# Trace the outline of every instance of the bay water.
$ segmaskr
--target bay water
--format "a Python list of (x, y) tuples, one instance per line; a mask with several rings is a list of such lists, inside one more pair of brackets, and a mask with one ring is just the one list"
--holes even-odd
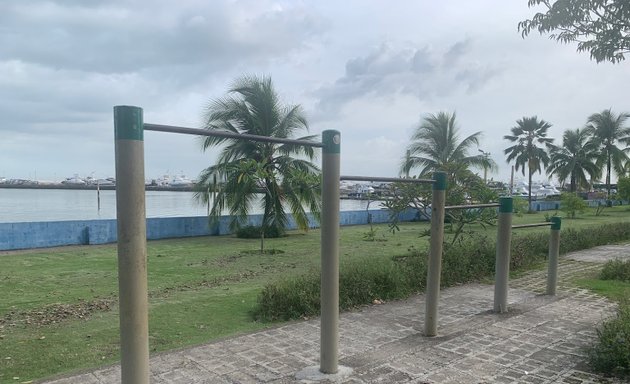
[[(110, 219), (116, 219), (116, 200), (115, 191), (109, 190), (100, 190), (100, 210), (97, 201), (97, 190), (34, 189), (18, 189), (0, 188), (0, 223), (17, 222)], [(146, 217), (176, 217), (199, 216), (207, 215), (207, 206), (202, 205), (194, 200), (192, 192), (166, 191), (146, 191)], [(362, 200), (340, 200), (340, 210), (365, 210), (369, 202)], [(262, 213), (261, 208), (255, 206), (251, 208), (250, 214)], [(378, 209), (378, 202), (370, 202), (370, 209)]]

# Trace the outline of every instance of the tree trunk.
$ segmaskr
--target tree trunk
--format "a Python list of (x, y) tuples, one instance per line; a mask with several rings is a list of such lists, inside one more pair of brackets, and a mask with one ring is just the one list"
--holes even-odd
[(611, 186), (611, 161), (610, 154), (608, 154), (607, 163), (607, 174), (606, 178), (607, 190), (607, 200), (611, 199), (610, 198)]
[(576, 188), (575, 181), (576, 179), (575, 174), (573, 171), (571, 174), (571, 181), (570, 192), (572, 193), (576, 192)]
[(528, 212), (532, 212), (531, 206), (532, 198), (532, 169), (530, 165), (528, 168), (529, 183), (528, 181)]

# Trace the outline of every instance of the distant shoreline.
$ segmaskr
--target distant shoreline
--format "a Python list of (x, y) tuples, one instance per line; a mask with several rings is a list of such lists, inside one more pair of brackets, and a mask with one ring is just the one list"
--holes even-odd
[[(63, 184), (0, 184), (0, 189), (50, 189), (73, 190), (97, 190), (97, 185), (85, 185)], [(155, 186), (149, 185), (144, 187), (146, 191), (159, 191), (192, 192), (194, 187), (183, 187), (161, 186)], [(116, 185), (102, 185), (98, 187), (101, 190), (116, 190)]]

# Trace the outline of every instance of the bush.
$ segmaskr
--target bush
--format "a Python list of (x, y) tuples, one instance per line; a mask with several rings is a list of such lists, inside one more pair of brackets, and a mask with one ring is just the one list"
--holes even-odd
[[(533, 233), (519, 234), (512, 235), (511, 248), (510, 270), (514, 270), (530, 267), (544, 260), (548, 254), (549, 234), (546, 232), (531, 232)], [(561, 242), (563, 239), (563, 235), (561, 235)]]
[(623, 261), (618, 259), (609, 261), (605, 264), (600, 274), (600, 280), (609, 280), (630, 281), (630, 261)]
[[(412, 247), (405, 254), (389, 259), (380, 259), (372, 258), (356, 262), (342, 264), (340, 268), (340, 309), (343, 310), (371, 303), (376, 299), (387, 300), (403, 298), (414, 292), (422, 292), (426, 286), (427, 268), (427, 250), (420, 251)], [(304, 275), (285, 279), (267, 285), (258, 297), (258, 305), (254, 312), (255, 319), (264, 321), (287, 320), (319, 315), (320, 311), (320, 275), (318, 271)], [(441, 286), (446, 287), (480, 280), (494, 275), (496, 254), (495, 240), (484, 237), (469, 237), (452, 244), (445, 244), (442, 257), (442, 267)], [(630, 223), (617, 223), (603, 226), (578, 229), (566, 229), (561, 232), (560, 252), (564, 253), (620, 241), (630, 239)], [(545, 260), (548, 254), (549, 232), (545, 231), (512, 236), (510, 270), (516, 270), (530, 267)]]
[(356, 307), (365, 304), (371, 303), (375, 300), (389, 300), (401, 298), (408, 296), (413, 290), (410, 285), (405, 274), (401, 270), (400, 266), (389, 260), (379, 260), (371, 259), (361, 263), (349, 263), (343, 266), (340, 272), (340, 286), (339, 301), (340, 308), (346, 309)]
[(319, 314), (320, 310), (320, 274), (315, 272), (292, 278), (285, 278), (273, 283), (267, 284), (259, 296), (258, 305), (253, 314), (255, 319), (266, 321), (289, 320)]
[[(390, 300), (408, 297), (412, 292), (422, 292), (426, 286), (427, 268), (427, 252), (411, 248), (406, 255), (392, 259), (369, 259), (359, 262), (345, 263), (340, 266), (340, 290), (339, 301), (340, 309), (347, 309), (371, 303), (375, 300)], [(269, 321), (294, 319), (319, 315), (320, 311), (320, 275), (318, 271), (293, 278), (287, 278), (267, 285), (259, 295), (257, 307), (254, 311), (254, 317), (258, 320)], [(445, 245), (441, 280), (443, 287), (481, 279), (494, 273), (494, 244), (485, 237), (458, 243), (454, 245)]]
[(595, 370), (600, 372), (622, 376), (630, 376), (630, 306), (626, 303), (619, 305), (616, 317), (603, 323), (600, 329), (597, 330), (598, 339), (596, 343), (589, 351), (589, 359), (590, 363)]
[(578, 196), (574, 193), (561, 193), (561, 203), (560, 210), (566, 213), (569, 218), (575, 218), (577, 213), (582, 213), (588, 208), (588, 204), (582, 198)]
[[(261, 235), (261, 227), (259, 226), (248, 225), (237, 229), (236, 234), (237, 238), (252, 239), (260, 239)], [(284, 232), (281, 228), (275, 227), (267, 227), (265, 230), (265, 238), (275, 238), (282, 237), (286, 234)]]
[(495, 242), (485, 237), (473, 237), (455, 245), (445, 245), (442, 260), (442, 268), (441, 285), (445, 287), (479, 280), (493, 274), (495, 269), (495, 263), (496, 257)]
[(517, 197), (515, 197), (511, 200), (513, 200), (513, 212), (519, 217), (521, 217), (524, 213), (528, 213), (530, 210), (529, 202), (527, 198)]
[(595, 227), (590, 227), (579, 229), (564, 229), (561, 231), (560, 252), (561, 254), (579, 250), (591, 248), (596, 246), (614, 243), (624, 240), (630, 239), (630, 221), (621, 223), (607, 224)]

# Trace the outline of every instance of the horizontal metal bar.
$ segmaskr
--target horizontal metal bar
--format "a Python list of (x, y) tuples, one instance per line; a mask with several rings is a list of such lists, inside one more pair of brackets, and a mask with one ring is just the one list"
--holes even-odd
[(514, 225), (513, 224), (512, 229), (526, 228), (535, 227), (550, 226), (553, 224), (550, 222), (546, 222), (544, 223), (525, 224), (519, 225)]
[(340, 176), (340, 181), (355, 181), (378, 182), (393, 182), (410, 183), (427, 184), (431, 184), (435, 182), (434, 180), (430, 179), (405, 178), (378, 177), (356, 176)]
[(323, 143), (319, 142), (314, 142), (303, 140), (270, 137), (247, 134), (240, 134), (224, 131), (182, 127), (156, 124), (152, 124), (144, 123), (144, 130), (196, 135), (205, 136), (239, 139), (263, 142), (268, 142), (286, 144), (292, 144), (313, 147), (323, 147)]
[(464, 209), (481, 208), (498, 207), (501, 205), (498, 203), (489, 203), (487, 204), (479, 204), (463, 205), (445, 206), (444, 210), (455, 209)]

